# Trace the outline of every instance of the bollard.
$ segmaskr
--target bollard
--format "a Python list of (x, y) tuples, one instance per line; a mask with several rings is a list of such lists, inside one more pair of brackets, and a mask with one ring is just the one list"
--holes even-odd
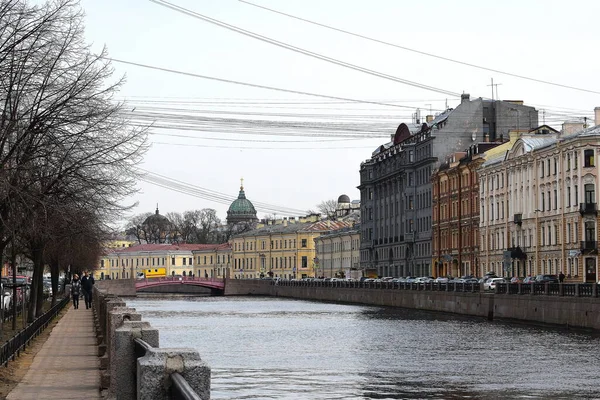
[(144, 400), (161, 399), (168, 398), (171, 384), (170, 374), (177, 371), (188, 383), (200, 397), (204, 400), (210, 399), (210, 383), (211, 373), (210, 369), (206, 363), (202, 361), (198, 352), (192, 349), (153, 349), (137, 360), (137, 387), (138, 399)]
[(115, 351), (119, 356), (114, 359), (112, 371), (111, 392), (118, 394), (118, 400), (133, 400), (137, 399), (137, 386), (136, 382), (137, 376), (136, 370), (137, 366), (137, 359), (135, 353), (135, 347), (134, 338), (140, 338), (153, 347), (159, 347), (159, 330), (151, 327), (150, 323), (143, 321), (124, 321), (122, 325), (116, 329), (114, 339)]

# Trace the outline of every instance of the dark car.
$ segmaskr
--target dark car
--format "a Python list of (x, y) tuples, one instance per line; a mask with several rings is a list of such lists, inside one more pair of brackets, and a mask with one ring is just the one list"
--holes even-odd
[(535, 277), (535, 283), (559, 283), (559, 279), (558, 279), (557, 275), (544, 274), (540, 274)]

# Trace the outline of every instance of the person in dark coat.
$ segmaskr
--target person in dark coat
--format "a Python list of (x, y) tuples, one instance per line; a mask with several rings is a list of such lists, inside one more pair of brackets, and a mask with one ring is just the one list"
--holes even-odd
[(70, 290), (73, 302), (74, 309), (78, 309), (79, 303), (79, 298), (81, 290), (81, 282), (78, 275), (74, 274), (71, 282), (71, 286)]
[(87, 273), (89, 272), (85, 270), (84, 275), (81, 279), (81, 285), (84, 297), (86, 309), (92, 308), (92, 294), (94, 282), (94, 278)]
[(563, 283), (563, 282), (565, 278), (565, 276), (563, 272), (561, 271), (558, 277), (559, 279), (559, 283)]

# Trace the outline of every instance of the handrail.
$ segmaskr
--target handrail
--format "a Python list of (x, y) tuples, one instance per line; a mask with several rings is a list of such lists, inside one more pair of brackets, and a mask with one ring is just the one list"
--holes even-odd
[(152, 348), (153, 347), (143, 340), (139, 338), (135, 338), (134, 340), (135, 346), (135, 354), (136, 358), (139, 358), (145, 356)]
[(176, 400), (202, 400), (201, 398), (188, 383), (183, 376), (182, 376), (177, 372), (173, 372), (170, 376), (172, 381), (171, 392), (171, 399)]
[[(172, 382), (170, 399), (177, 400), (202, 400), (201, 398), (188, 383), (184, 377), (177, 372), (172, 372), (170, 376)], [(143, 357), (153, 349), (151, 345), (139, 338), (134, 338), (134, 349), (136, 358)]]

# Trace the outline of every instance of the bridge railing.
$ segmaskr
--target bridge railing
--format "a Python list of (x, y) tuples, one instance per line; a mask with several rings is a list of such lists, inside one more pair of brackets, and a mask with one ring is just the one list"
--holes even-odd
[(598, 283), (548, 283), (534, 284), (512, 283), (497, 283), (495, 289), (486, 291), (483, 284), (455, 282), (444, 283), (432, 282), (423, 283), (383, 281), (355, 281), (337, 280), (333, 281), (317, 280), (272, 280), (270, 284), (275, 285), (297, 287), (343, 288), (354, 289), (380, 289), (403, 290), (432, 291), (441, 291), (471, 293), (485, 292), (504, 295), (534, 295), (584, 297), (599, 298)]

